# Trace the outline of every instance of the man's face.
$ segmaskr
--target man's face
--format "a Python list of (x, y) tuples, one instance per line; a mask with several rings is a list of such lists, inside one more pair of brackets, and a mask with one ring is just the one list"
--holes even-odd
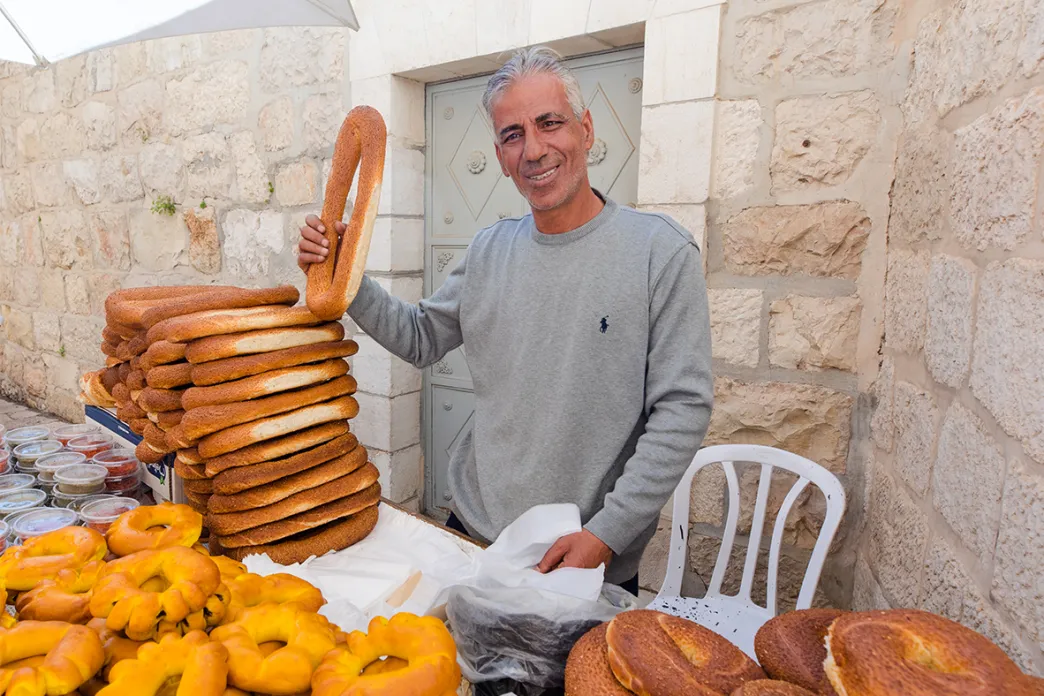
[(511, 85), (494, 104), (493, 117), (497, 156), (504, 174), (512, 178), (518, 189), (536, 211), (551, 210), (569, 202), (587, 183), (587, 152), (593, 143), (593, 124), (589, 111), (579, 120), (573, 115), (562, 81), (551, 75), (543, 74), (523, 78)]

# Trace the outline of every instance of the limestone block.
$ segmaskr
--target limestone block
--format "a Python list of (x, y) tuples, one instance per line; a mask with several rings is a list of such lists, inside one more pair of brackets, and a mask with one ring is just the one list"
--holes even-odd
[(419, 444), (392, 453), (376, 450), (369, 450), (370, 460), (378, 468), (383, 496), (394, 502), (400, 503), (422, 494), (424, 485), (423, 470), (423, 454)]
[(202, 55), (202, 37), (196, 33), (188, 35), (157, 39), (146, 43), (146, 65), (149, 72), (154, 74), (174, 71), (191, 65), (199, 61)]
[(793, 80), (808, 80), (849, 76), (884, 67), (891, 61), (894, 48), (892, 37), (900, 3), (883, 0), (845, 0), (841, 2), (815, 2), (768, 12), (742, 20), (738, 25), (733, 60), (735, 75), (742, 83), (759, 84), (782, 79)]
[(249, 131), (241, 131), (230, 136), (229, 143), (235, 166), (236, 176), (235, 199), (256, 203), (267, 203), (271, 196), (269, 189), (269, 180), (264, 163), (258, 153), (254, 140), (254, 135)]
[(104, 150), (115, 146), (117, 138), (116, 121), (116, 109), (106, 103), (95, 101), (90, 101), (81, 108), (81, 117), (83, 121), (85, 146), (88, 150)]
[(360, 336), (355, 339), (359, 346), (359, 351), (352, 359), (352, 371), (358, 381), (360, 390), (375, 395), (394, 397), (420, 390), (422, 386), (421, 372), (410, 364), (393, 355), (368, 336)]
[(385, 218), (376, 219), (370, 247), (366, 262), (366, 271), (417, 271), (424, 269), (424, 243), (423, 220), (412, 218)]
[(849, 395), (821, 386), (772, 382), (757, 383), (742, 382), (723, 377), (715, 379), (715, 405), (704, 445), (737, 443), (769, 445), (793, 452), (812, 460), (836, 473), (844, 473), (848, 451), (853, 400)]
[(643, 108), (639, 171), (639, 202), (646, 204), (677, 203), (700, 203), (706, 200), (709, 191), (714, 109), (714, 103), (710, 101), (668, 104)]
[[(0, 303), (13, 301), (14, 295), (14, 273), (12, 268), (0, 267)], [(3, 372), (2, 357), (2, 353), (0, 353), (0, 372)]]
[(860, 555), (856, 564), (853, 588), (852, 610), (857, 611), (884, 610), (892, 608), (883, 594), (866, 561)]
[(932, 258), (928, 281), (927, 330), (925, 341), (925, 357), (928, 368), (937, 381), (955, 388), (960, 388), (968, 369), (971, 355), (973, 298), (977, 270), (974, 263), (966, 259), (940, 254)]
[(50, 377), (49, 381), (55, 388), (75, 393), (79, 391), (79, 380), (81, 372), (76, 362), (55, 355), (43, 354), (42, 361)]
[(148, 208), (143, 206), (130, 212), (129, 227), (130, 248), (134, 264), (143, 271), (152, 272), (167, 271), (186, 264), (187, 248), (187, 230), (181, 217), (177, 215), (170, 216), (151, 212)]
[(976, 553), (985, 564), (991, 557), (999, 523), (1001, 498), (1005, 472), (1005, 461), (1001, 448), (987, 432), (982, 422), (970, 411), (958, 402), (954, 402), (948, 412), (941, 430), (933, 475), (933, 500), (936, 507), (969, 549)]
[(22, 85), (16, 81), (12, 81), (0, 88), (0, 114), (7, 118), (19, 118), (22, 114), (23, 107), (22, 96)]
[(94, 365), (104, 365), (104, 356), (100, 350), (100, 335), (105, 323), (102, 317), (65, 315), (60, 320), (62, 343), (66, 350), (66, 356), (75, 359)]
[(243, 209), (229, 211), (222, 225), (224, 236), (224, 255), (227, 271), (236, 276), (263, 276), (268, 274), (270, 256), (284, 251), (283, 218), (281, 213), (270, 211), (257, 212)]
[(134, 155), (114, 155), (104, 156), (99, 165), (99, 179), (104, 193), (107, 200), (113, 203), (131, 201), (139, 199), (143, 196), (143, 189), (138, 170), (137, 159)]
[(15, 302), (23, 307), (35, 307), (41, 302), (40, 291), (40, 282), (37, 269), (29, 267), (13, 268), (13, 273), (15, 281), (13, 292)]
[(9, 266), (14, 266), (18, 264), (20, 260), (20, 248), (21, 228), (19, 223), (15, 221), (9, 222), (5, 220), (0, 220), (0, 263)]
[(877, 96), (869, 90), (826, 96), (800, 97), (781, 102), (775, 109), (776, 129), (770, 169), (773, 192), (815, 190), (842, 184), (849, 180), (876, 140), (882, 120)]
[(6, 212), (12, 215), (19, 215), (30, 211), (36, 208), (36, 204), (34, 196), (30, 177), (28, 171), (20, 170), (5, 175), (2, 182)]
[[(783, 525), (783, 542), (804, 549), (812, 549), (817, 541), (826, 513), (826, 500), (822, 491), (813, 485), (809, 485), (798, 497)], [(740, 491), (740, 512), (737, 529), (741, 535), (750, 536), (756, 500), (761, 478), (761, 466), (748, 465), (742, 468), (739, 479)], [(775, 470), (770, 484), (764, 523), (761, 533), (763, 542), (772, 538), (780, 509), (786, 497), (798, 479), (796, 475), (783, 471)]]
[(893, 357), (885, 355), (882, 360), (879, 372), (871, 390), (875, 402), (874, 411), (870, 421), (871, 437), (875, 445), (885, 451), (891, 452), (893, 447), (895, 427), (894, 412), (894, 376), (895, 369)]
[(761, 313), (763, 302), (763, 291), (754, 289), (733, 289), (711, 289), (707, 291), (710, 313), (712, 349), (713, 357), (738, 365), (756, 367), (759, 360), (759, 349)]
[(189, 209), (185, 211), (184, 218), (189, 234), (189, 258), (192, 266), (202, 273), (213, 274), (219, 272), (221, 268), (221, 247), (216, 225), (213, 207), (201, 210), (197, 209)]
[(177, 135), (216, 124), (233, 124), (241, 122), (247, 113), (251, 95), (251, 79), (247, 62), (232, 60), (224, 60), (205, 65), (194, 70), (181, 78), (168, 80), (165, 88), (168, 107), (164, 114), (165, 122), (173, 134)]
[(423, 151), (400, 145), (390, 141), (386, 153), (386, 160), (381, 199), (378, 208), (378, 214), (404, 216), (408, 215), (419, 216), (424, 215), (424, 176), (425, 168)]
[(260, 61), (260, 74), (262, 90), (271, 93), (307, 85), (331, 83), (340, 84), (343, 77), (347, 30), (335, 28), (280, 28), (265, 29)]
[(1035, 406), (1044, 403), (1044, 361), (1040, 360), (1044, 330), (1044, 262), (1019, 259), (1012, 259), (1005, 262), (994, 262), (987, 267), (980, 286), (970, 386), (975, 396), (986, 406), (1006, 432), (1022, 441), (1027, 453), (1039, 462), (1044, 462), (1044, 410)]
[(896, 606), (914, 606), (921, 595), (920, 586), (921, 570), (929, 531), (928, 520), (892, 477), (878, 467), (874, 471), (870, 511), (867, 517), (867, 562), (873, 568), (883, 590), (896, 602)]
[(1030, 470), (1022, 461), (1014, 460), (1005, 485), (1000, 531), (994, 558), (994, 572), (992, 596), (1016, 620), (1027, 637), (1044, 645), (1044, 585), (1039, 581), (1044, 575), (1044, 515), (1040, 514), (1044, 506), (1044, 478)]
[[(716, 92), (718, 56), (721, 16), (721, 6), (713, 5), (699, 10), (667, 17), (650, 19), (646, 22), (645, 37), (644, 81), (642, 99), (644, 106), (714, 97)], [(625, 3), (633, 8), (636, 3)]]
[(360, 414), (350, 422), (354, 432), (358, 433), (361, 441), (364, 446), (386, 451), (396, 451), (418, 443), (420, 439), (420, 391), (391, 398), (360, 392), (354, 395), (360, 406)]
[(48, 265), (65, 270), (85, 270), (90, 268), (92, 259), (91, 242), (86, 225), (85, 216), (80, 210), (62, 210), (54, 212), (44, 212), (40, 214), (40, 227), (42, 231), (42, 246)]
[(938, 409), (932, 395), (905, 381), (899, 381), (895, 387), (895, 415), (897, 446), (895, 466), (898, 472), (915, 493), (922, 496), (926, 493), (930, 477), (938, 415)]
[[(58, 315), (36, 312), (33, 316), (33, 322), (34, 338), (36, 346), (39, 350), (59, 351), (61, 344), (61, 337), (60, 324)], [(31, 360), (30, 365), (36, 362)]]
[(112, 51), (115, 64), (114, 69), (115, 76), (114, 80), (117, 86), (122, 88), (132, 84), (147, 74), (147, 62), (144, 42), (138, 42), (131, 44), (120, 45), (113, 47)]
[(26, 118), (17, 125), (15, 131), (16, 151), (22, 162), (32, 162), (39, 158), (40, 154), (39, 129), (39, 122), (34, 118)]
[(1028, 0), (1025, 4), (1026, 17), (1025, 32), (1018, 52), (1019, 68), (1024, 77), (1029, 78), (1039, 73), (1044, 63), (1044, 6), (1032, 0)]
[(213, 131), (208, 133), (185, 138), (182, 144), (182, 162), (185, 168), (185, 190), (186, 202), (191, 205), (199, 204), (197, 200), (205, 197), (218, 198), (228, 198), (231, 192), (234, 166), (230, 149), (225, 134)]
[(145, 194), (150, 197), (157, 195), (169, 195), (175, 200), (181, 200), (181, 188), (184, 177), (183, 162), (177, 146), (162, 142), (150, 142), (140, 149), (138, 156), (138, 167)]
[(863, 254), (871, 227), (870, 219), (858, 203), (843, 200), (834, 202), (794, 206), (774, 206), (749, 208), (727, 220), (723, 232), (725, 266), (729, 272), (745, 275), (804, 275), (853, 279), (859, 276)]
[(119, 90), (118, 95), (118, 119), (121, 137), (126, 144), (140, 144), (159, 134), (164, 110), (164, 91), (157, 79), (150, 79)]
[(251, 29), (244, 30), (233, 30), (209, 33), (203, 36), (204, 49), (208, 55), (214, 56), (242, 51), (254, 45), (259, 32)]
[(58, 105), (54, 79), (54, 71), (49, 69), (31, 71), (23, 80), (23, 101), (25, 110), (31, 113), (44, 113), (55, 109)]
[(927, 252), (917, 252), (900, 249), (891, 249), (889, 254), (886, 281), (885, 330), (885, 344), (898, 351), (914, 353), (920, 351), (924, 344), (927, 318), (927, 285), (929, 269), (929, 260)]
[(834, 369), (854, 371), (856, 366), (856, 354), (862, 304), (858, 297), (812, 297), (791, 295), (771, 303), (769, 318), (769, 357), (771, 365), (794, 369), (811, 370)]
[(103, 316), (105, 311), (104, 304), (107, 297), (114, 291), (121, 289), (122, 285), (120, 275), (109, 273), (97, 273), (90, 276), (89, 281), (91, 304), (89, 313), (98, 316)]
[(87, 206), (101, 201), (101, 188), (98, 175), (98, 167), (96, 161), (88, 159), (68, 160), (63, 163), (63, 172), (67, 181), (73, 188), (79, 201)]
[(87, 88), (89, 93), (109, 92), (115, 85), (115, 75), (113, 55), (112, 49), (101, 49), (88, 53), (86, 62)]
[(66, 181), (61, 161), (36, 162), (29, 166), (31, 180), (37, 206), (42, 207), (51, 207), (69, 205), (76, 201), (76, 196), (72, 188)]
[(62, 106), (69, 107), (75, 107), (84, 101), (87, 95), (88, 81), (88, 73), (86, 67), (87, 60), (86, 56), (81, 54), (60, 61), (54, 64), (56, 91)]
[(266, 104), (261, 110), (259, 116), (258, 126), (262, 133), (266, 151), (273, 152), (289, 147), (293, 143), (294, 133), (294, 113), (293, 102), (289, 96), (282, 96)]
[(314, 204), (317, 200), (319, 171), (315, 162), (307, 158), (303, 158), (284, 165), (277, 171), (274, 182), (275, 196), (280, 205), (287, 206), (293, 206)]
[(725, 199), (743, 195), (754, 187), (756, 174), (756, 160), (760, 144), (763, 121), (760, 103), (755, 99), (717, 102), (717, 138), (712, 185), (712, 194), (714, 198)]
[[(425, 86), (422, 82), (392, 75), (384, 75), (379, 77), (351, 81), (351, 94), (352, 106), (367, 104), (377, 109), (385, 120), (389, 136), (403, 138), (410, 142), (419, 144), (425, 142), (425, 126), (423, 117), (425, 97)], [(479, 42), (484, 39), (480, 35)], [(475, 8), (481, 14), (481, 9)]]
[(65, 286), (66, 300), (69, 312), (75, 314), (91, 314), (90, 309), (91, 305), (89, 284), (86, 276), (67, 274), (65, 277)]
[(6, 305), (1, 308), (3, 312), (3, 326), (7, 340), (31, 350), (34, 348), (34, 333), (31, 314)]
[(39, 132), (41, 157), (49, 159), (81, 155), (85, 145), (85, 127), (82, 120), (66, 112), (59, 112), (45, 118), (41, 123)]
[(904, 132), (898, 150), (895, 179), (892, 190), (892, 206), (889, 227), (889, 238), (912, 245), (924, 241), (933, 241), (941, 238), (945, 231), (946, 214), (949, 209), (949, 183), (952, 142), (952, 134), (933, 125), (925, 128), (911, 128)]
[(93, 255), (95, 267), (125, 270), (130, 269), (130, 248), (128, 223), (126, 214), (122, 210), (104, 209), (90, 211), (89, 217), (89, 232), (94, 244)]
[(1010, 100), (994, 111), (957, 130), (954, 135), (954, 169), (950, 198), (955, 235), (965, 247), (981, 250), (994, 247), (1010, 250), (1022, 242), (1030, 231), (1044, 145), (1044, 88), (1036, 88), (1020, 98)]
[(321, 151), (331, 147), (335, 144), (338, 133), (346, 114), (340, 94), (336, 92), (311, 95), (304, 103), (302, 113), (302, 129), (305, 146), (314, 151)]
[(25, 362), (23, 377), (26, 391), (30, 398), (27, 401), (29, 405), (34, 406), (38, 403), (33, 397), (37, 399), (42, 398), (46, 392), (47, 388), (47, 375), (42, 364), (33, 360)]
[(33, 266), (43, 266), (47, 260), (44, 253), (44, 236), (43, 223), (47, 216), (42, 214), (38, 215), (28, 214), (19, 221), (20, 235), (22, 247), (21, 252), (22, 263)]

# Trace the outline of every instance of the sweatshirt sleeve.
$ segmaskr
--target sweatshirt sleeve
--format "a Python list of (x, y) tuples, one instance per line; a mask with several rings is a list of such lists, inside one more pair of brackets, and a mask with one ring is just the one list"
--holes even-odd
[(695, 244), (688, 244), (673, 255), (653, 285), (650, 297), (650, 331), (646, 377), (645, 411), (647, 420), (645, 432), (638, 439), (635, 452), (626, 463), (622, 474), (605, 498), (604, 507), (591, 518), (585, 527), (619, 555), (625, 551), (643, 531), (653, 523), (670, 497), (700, 446), (708, 428), (713, 402), (713, 381), (711, 369), (711, 347), (708, 302), (699, 251)]
[(467, 257), (465, 257), (432, 295), (415, 305), (394, 297), (369, 276), (364, 276), (358, 292), (348, 310), (349, 315), (359, 327), (387, 350), (418, 368), (423, 368), (436, 362), (463, 342), (459, 318), (460, 305), (463, 292)]

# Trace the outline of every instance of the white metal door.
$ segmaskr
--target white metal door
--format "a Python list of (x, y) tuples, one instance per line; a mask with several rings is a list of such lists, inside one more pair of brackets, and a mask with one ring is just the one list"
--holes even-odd
[[(427, 137), (425, 223), (426, 259), (424, 293), (426, 297), (439, 287), (458, 262), (476, 232), (502, 218), (524, 214), (530, 209), (509, 178), (503, 176), (496, 159), (491, 126), (480, 104), (488, 75), (454, 82), (428, 85), (426, 99)], [(591, 109), (596, 139), (588, 158), (591, 185), (620, 204), (633, 206), (636, 201), (640, 134), (642, 71), (642, 48), (638, 48), (578, 58), (569, 62), (580, 82), (587, 107)], [(445, 480), (450, 456), (473, 425), (474, 401), (464, 348), (453, 351), (425, 372), (422, 422), (426, 469), (425, 509), (430, 513), (447, 510), (452, 502)]]

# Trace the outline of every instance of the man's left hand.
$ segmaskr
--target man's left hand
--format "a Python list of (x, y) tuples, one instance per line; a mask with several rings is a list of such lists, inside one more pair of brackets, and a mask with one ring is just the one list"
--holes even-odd
[(607, 568), (613, 556), (612, 550), (603, 542), (588, 530), (584, 530), (562, 537), (555, 542), (538, 565), (537, 570), (542, 573), (546, 573), (558, 568), (568, 567), (579, 568), (595, 568), (604, 563)]

